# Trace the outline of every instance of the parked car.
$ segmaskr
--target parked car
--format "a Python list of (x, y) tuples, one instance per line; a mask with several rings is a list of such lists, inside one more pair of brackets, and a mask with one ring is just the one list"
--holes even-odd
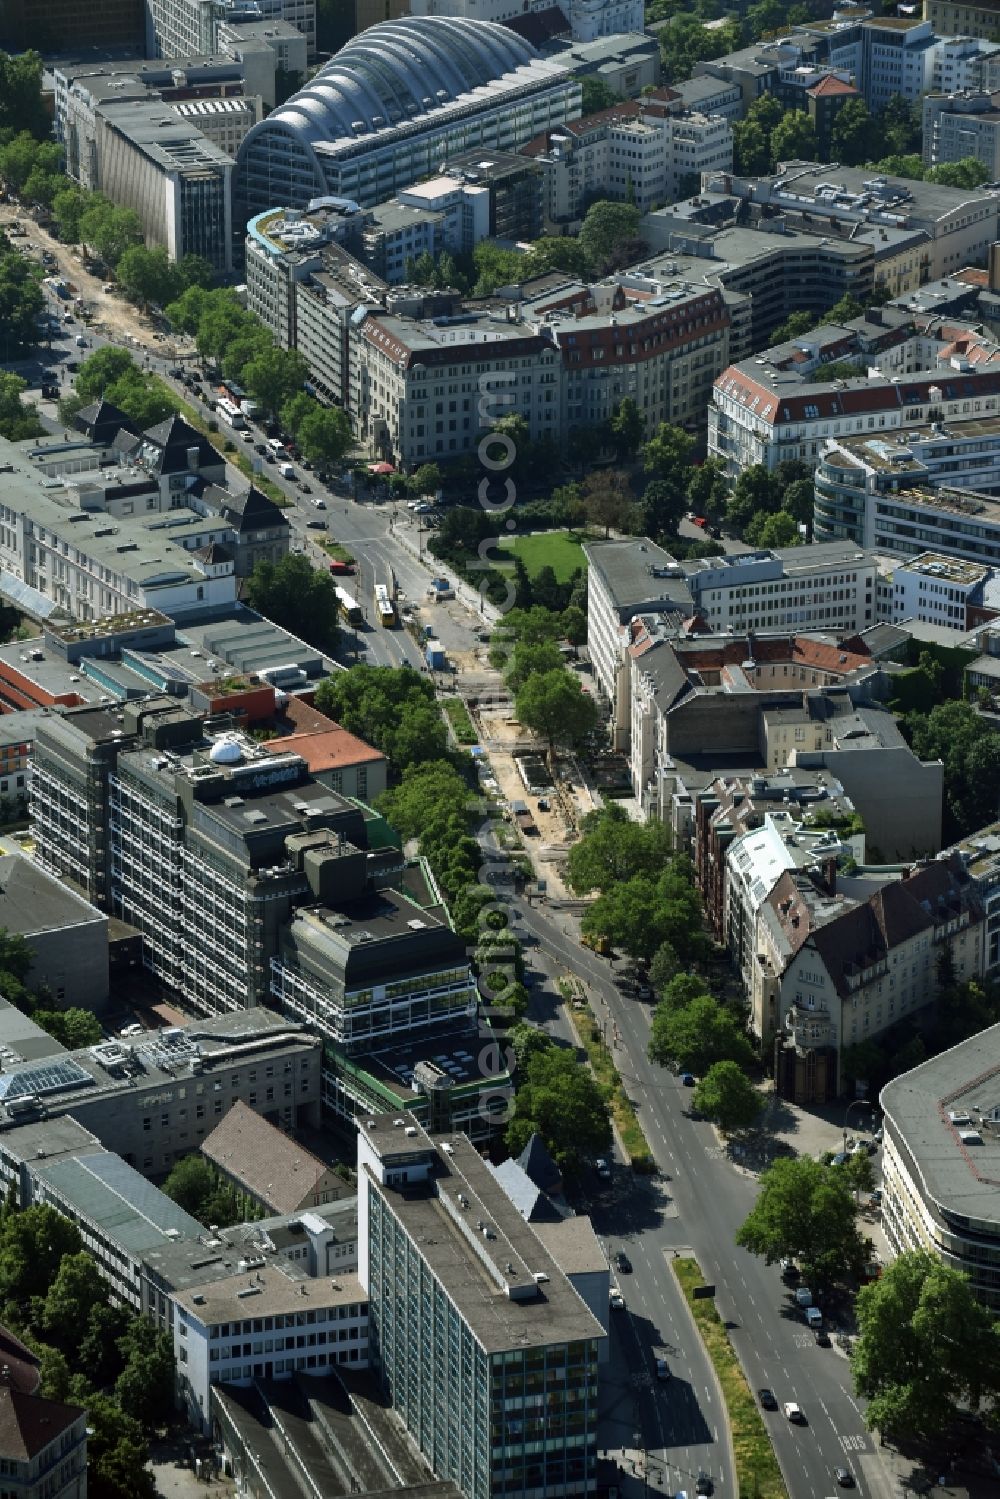
[(828, 1331), (824, 1328), (820, 1328), (815, 1333), (815, 1341), (818, 1346), (827, 1347), (831, 1347), (831, 1340)]
[(875, 1189), (870, 1195), (868, 1200), (871, 1207), (880, 1207), (882, 1203), (882, 1198), (883, 1194), (881, 1189)]
[(680, 1073), (680, 1080), (683, 1085), (687, 1087), (692, 1087), (696, 1086), (696, 1078), (689, 1072)]
[(789, 1280), (798, 1279), (801, 1273), (798, 1268), (793, 1259), (786, 1257), (780, 1261), (780, 1268), (782, 1276), (785, 1280)]
[(610, 1289), (609, 1299), (610, 1309), (614, 1311), (625, 1310), (625, 1301), (621, 1291), (617, 1286)]
[(598, 1158), (594, 1163), (594, 1168), (597, 1175), (601, 1180), (610, 1180), (612, 1177), (612, 1171), (608, 1161), (603, 1158)]

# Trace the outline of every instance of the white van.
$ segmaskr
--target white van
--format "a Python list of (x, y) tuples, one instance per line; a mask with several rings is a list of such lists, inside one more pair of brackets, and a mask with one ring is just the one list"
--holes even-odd
[(278, 470), (281, 477), (288, 479), (295, 479), (295, 471), (293, 465), (287, 462), (283, 462), (278, 464)]
[(809, 1327), (814, 1330), (820, 1329), (823, 1324), (823, 1318), (821, 1310), (814, 1306), (810, 1306), (805, 1309), (805, 1319)]

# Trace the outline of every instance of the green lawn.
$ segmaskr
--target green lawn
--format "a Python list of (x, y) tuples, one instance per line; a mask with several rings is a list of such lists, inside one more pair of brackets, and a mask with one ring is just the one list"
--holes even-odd
[(586, 559), (582, 550), (582, 542), (588, 539), (588, 533), (565, 530), (502, 538), (501, 546), (514, 552), (523, 562), (530, 576), (535, 576), (544, 566), (551, 566), (559, 582), (567, 582), (578, 567), (586, 568)]

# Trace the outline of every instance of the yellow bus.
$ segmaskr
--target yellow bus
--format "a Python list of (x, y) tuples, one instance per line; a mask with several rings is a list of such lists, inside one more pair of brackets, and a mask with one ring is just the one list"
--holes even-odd
[(385, 585), (376, 583), (374, 591), (374, 603), (376, 615), (379, 623), (386, 628), (392, 628), (397, 624), (396, 610), (388, 589)]

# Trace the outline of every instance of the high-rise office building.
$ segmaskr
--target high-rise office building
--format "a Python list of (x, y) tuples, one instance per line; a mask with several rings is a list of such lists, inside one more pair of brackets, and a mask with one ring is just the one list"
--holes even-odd
[(369, 1299), (369, 1364), (401, 1420), (439, 1477), (453, 1482), (468, 1499), (544, 1495), (548, 1499), (587, 1494), (595, 1487), (598, 1349), (605, 1332), (465, 1135), (429, 1135), (408, 1115), (362, 1120), (358, 1142), (359, 1276)]

